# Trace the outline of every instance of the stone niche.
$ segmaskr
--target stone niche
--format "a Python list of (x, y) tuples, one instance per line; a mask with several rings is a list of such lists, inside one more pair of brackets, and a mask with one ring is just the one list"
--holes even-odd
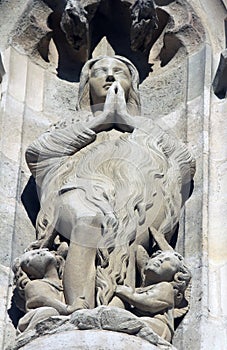
[[(157, 0), (153, 1), (91, 0), (79, 1), (75, 0), (55, 1), (49, 0), (9, 1), (3, 0), (0, 4), (1, 29), (0, 42), (0, 90), (1, 94), (0, 121), (1, 148), (0, 152), (0, 224), (1, 234), (0, 265), (0, 347), (5, 350), (29, 349), (61, 349), (65, 346), (71, 349), (168, 349), (189, 350), (210, 349), (225, 350), (227, 341), (227, 309), (226, 292), (227, 258), (226, 254), (227, 238), (225, 231), (227, 214), (226, 199), (226, 137), (227, 133), (226, 76), (226, 23), (227, 5), (225, 0)], [(154, 228), (150, 233), (149, 247), (145, 247), (148, 254), (134, 267), (136, 261), (128, 260), (126, 267), (135, 271), (134, 284), (142, 294), (148, 286), (140, 284), (139, 269), (145, 269), (143, 263), (149, 264), (149, 256), (159, 248), (174, 255), (173, 249), (181, 255), (192, 276), (184, 295), (185, 305), (175, 309), (174, 333), (172, 340), (161, 337), (142, 318), (141, 309), (138, 317), (132, 300), (122, 294), (121, 287), (131, 287), (122, 281), (113, 293), (126, 299), (126, 309), (102, 302), (89, 308), (83, 300), (83, 306), (69, 315), (53, 311), (44, 303), (48, 317), (44, 318), (37, 313), (26, 323), (31, 326), (24, 333), (22, 328), (26, 326), (24, 298), (18, 295), (18, 286), (12, 268), (28, 247), (43, 238), (36, 226), (37, 216), (40, 211), (40, 195), (25, 159), (26, 149), (52, 125), (53, 132), (64, 127), (59, 120), (80, 122), (85, 117), (78, 115), (77, 97), (80, 93), (79, 84), (81, 71), (92, 58), (95, 63), (99, 56), (120, 56), (132, 62), (139, 74), (139, 86), (142, 114), (149, 123), (156, 125), (164, 132), (170, 133), (173, 140), (181, 140), (196, 160), (196, 168), (193, 187), (182, 187), (181, 196), (185, 203), (171, 228), (171, 234), (162, 236)], [(61, 246), (61, 257), (64, 261), (71, 238), (58, 242), (56, 238), (55, 250)], [(53, 242), (48, 241), (27, 253), (45, 247), (53, 251)], [(139, 241), (131, 239), (129, 246), (144, 245)], [(19, 335), (17, 329), (21, 319), (23, 320)], [(62, 188), (63, 196), (68, 193), (68, 188)], [(176, 161), (169, 155), (169, 163)], [(147, 134), (150, 126), (143, 128)]]

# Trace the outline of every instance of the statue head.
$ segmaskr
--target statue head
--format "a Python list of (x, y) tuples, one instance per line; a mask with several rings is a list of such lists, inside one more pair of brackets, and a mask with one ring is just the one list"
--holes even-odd
[(145, 285), (148, 285), (164, 281), (169, 282), (173, 281), (175, 279), (175, 275), (180, 272), (188, 274), (189, 271), (186, 268), (183, 257), (178, 253), (174, 251), (163, 251), (159, 250), (153, 254), (147, 261), (145, 265), (142, 270)]
[(168, 282), (172, 284), (174, 290), (175, 300), (175, 306), (180, 304), (184, 296), (184, 292), (189, 284), (191, 278), (191, 274), (189, 270), (185, 264), (184, 259), (181, 255), (173, 250), (171, 251), (165, 251), (157, 250), (150, 258), (146, 250), (141, 246), (139, 245), (137, 255), (137, 264), (141, 274), (142, 286), (146, 287), (147, 286), (162, 282)]
[(139, 77), (137, 70), (133, 64), (126, 58), (119, 56), (110, 57), (108, 56), (102, 56), (89, 60), (84, 66), (81, 73), (78, 100), (78, 109), (85, 110), (93, 109), (93, 106), (98, 104), (104, 106), (105, 101), (108, 90), (114, 81), (118, 81), (121, 85), (124, 91), (128, 110), (130, 114), (136, 115), (140, 114), (140, 101), (138, 89)]
[[(35, 249), (26, 252), (15, 260), (13, 266), (14, 278), (14, 282), (16, 286), (17, 293), (16, 294), (15, 302), (18, 308), (24, 312), (26, 311), (25, 302), (25, 288), (28, 283), (33, 280), (48, 279), (50, 275), (50, 271), (55, 271), (55, 277), (57, 275), (60, 281), (62, 277), (64, 266), (64, 259), (54, 251), (52, 252), (47, 249)], [(47, 278), (47, 271), (49, 275)]]
[(47, 249), (37, 249), (31, 250), (26, 252), (20, 257), (15, 260), (13, 265), (14, 279), (17, 286), (19, 290), (23, 290), (28, 282), (31, 280), (44, 278), (46, 274), (48, 269), (52, 268), (56, 270), (60, 279), (62, 278), (62, 276), (64, 265), (64, 259), (59, 255), (54, 252), (52, 252)]
[(28, 251), (23, 254), (20, 259), (20, 265), (22, 270), (32, 279), (39, 279), (44, 278), (48, 268), (50, 265), (56, 268), (57, 268), (57, 261), (55, 255), (46, 249), (35, 249), (37, 250)]

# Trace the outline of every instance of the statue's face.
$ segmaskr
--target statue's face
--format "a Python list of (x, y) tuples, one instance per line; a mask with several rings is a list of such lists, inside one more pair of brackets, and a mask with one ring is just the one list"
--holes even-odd
[(168, 281), (166, 282), (172, 281), (175, 274), (179, 269), (180, 263), (180, 262), (178, 258), (174, 253), (170, 252), (164, 252), (154, 257), (149, 259), (144, 269), (145, 279), (146, 286), (147, 285), (163, 281)]
[(103, 104), (105, 101), (107, 93), (111, 85), (116, 81), (120, 83), (125, 93), (126, 102), (128, 97), (131, 86), (131, 75), (127, 65), (120, 61), (116, 59), (112, 58), (103, 58), (94, 64), (91, 69), (89, 83), (90, 93), (92, 104)]
[(26, 272), (26, 273), (34, 278), (43, 278), (45, 274), (48, 265), (52, 263), (55, 259), (52, 253), (45, 249), (37, 249), (39, 250), (29, 251), (23, 254), (21, 261), (21, 266), (24, 272)]

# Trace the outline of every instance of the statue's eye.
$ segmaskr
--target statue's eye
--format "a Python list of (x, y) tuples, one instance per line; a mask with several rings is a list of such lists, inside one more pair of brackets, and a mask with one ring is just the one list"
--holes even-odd
[(119, 68), (114, 68), (113, 71), (114, 69), (114, 73), (119, 73), (123, 72), (123, 70)]
[(119, 74), (124, 75), (126, 76), (126, 74), (124, 70), (120, 68), (114, 68), (113, 70), (114, 74), (118, 74), (121, 75)]
[(107, 71), (103, 68), (96, 68), (98, 69), (94, 69), (92, 73), (93, 78), (94, 77), (98, 77), (104, 75), (106, 72)]

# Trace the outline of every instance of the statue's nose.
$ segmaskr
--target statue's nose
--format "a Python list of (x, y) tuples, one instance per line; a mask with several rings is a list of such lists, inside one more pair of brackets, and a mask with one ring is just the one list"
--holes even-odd
[(110, 82), (114, 82), (115, 81), (115, 77), (111, 74), (108, 74), (106, 80), (106, 81)]

